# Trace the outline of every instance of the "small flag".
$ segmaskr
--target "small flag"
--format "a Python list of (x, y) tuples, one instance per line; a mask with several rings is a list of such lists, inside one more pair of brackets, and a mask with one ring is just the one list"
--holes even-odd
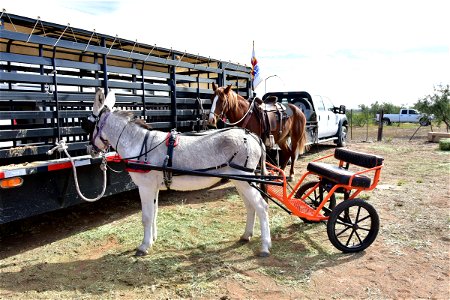
[(253, 90), (262, 82), (262, 80), (259, 67), (258, 64), (258, 62), (255, 55), (254, 45), (254, 41), (253, 43), (253, 48), (251, 61), (252, 67), (252, 73), (251, 71), (252, 76)]

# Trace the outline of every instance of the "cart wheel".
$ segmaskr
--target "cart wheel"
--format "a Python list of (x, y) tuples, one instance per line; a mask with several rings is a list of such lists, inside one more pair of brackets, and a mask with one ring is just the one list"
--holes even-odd
[[(317, 208), (328, 193), (326, 189), (321, 185), (320, 185), (303, 201), (313, 208)], [(316, 185), (319, 181), (312, 181), (304, 184), (300, 186), (295, 195), (295, 198), (300, 199)], [(334, 193), (328, 201), (324, 206), (321, 211), (322, 214), (328, 217), (336, 205), (336, 199)], [(311, 221), (301, 218), (304, 222), (314, 222), (316, 221)]]
[(346, 253), (363, 251), (372, 244), (378, 234), (379, 228), (379, 217), (374, 207), (364, 200), (355, 198), (351, 200), (347, 200), (337, 205), (331, 213), (327, 225), (327, 232), (330, 242), (338, 249)]

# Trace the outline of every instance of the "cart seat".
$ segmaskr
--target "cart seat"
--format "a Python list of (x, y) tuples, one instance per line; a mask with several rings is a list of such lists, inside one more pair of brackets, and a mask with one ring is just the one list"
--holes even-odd
[[(325, 178), (335, 183), (349, 185), (350, 179), (355, 173), (340, 167), (326, 163), (318, 162), (310, 162), (307, 167), (307, 170)], [(370, 187), (371, 183), (371, 178), (363, 175), (356, 175), (352, 181), (351, 186), (356, 187), (366, 188)]]

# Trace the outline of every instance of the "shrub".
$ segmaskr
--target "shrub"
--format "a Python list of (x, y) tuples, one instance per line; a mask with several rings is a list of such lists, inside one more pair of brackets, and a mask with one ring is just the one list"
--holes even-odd
[(443, 151), (450, 151), (450, 138), (443, 138), (445, 139), (440, 139), (439, 144), (439, 149)]

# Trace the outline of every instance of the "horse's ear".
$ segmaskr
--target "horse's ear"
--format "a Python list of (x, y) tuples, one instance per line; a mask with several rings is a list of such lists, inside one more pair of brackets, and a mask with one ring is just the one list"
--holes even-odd
[(225, 88), (224, 93), (227, 94), (229, 93), (231, 89), (231, 85), (229, 85)]
[(116, 102), (115, 92), (110, 90), (105, 100), (105, 102), (104, 104), (110, 109), (112, 109), (114, 106)]
[(216, 84), (216, 83), (213, 82), (212, 85), (214, 93), (217, 89), (218, 87)]

